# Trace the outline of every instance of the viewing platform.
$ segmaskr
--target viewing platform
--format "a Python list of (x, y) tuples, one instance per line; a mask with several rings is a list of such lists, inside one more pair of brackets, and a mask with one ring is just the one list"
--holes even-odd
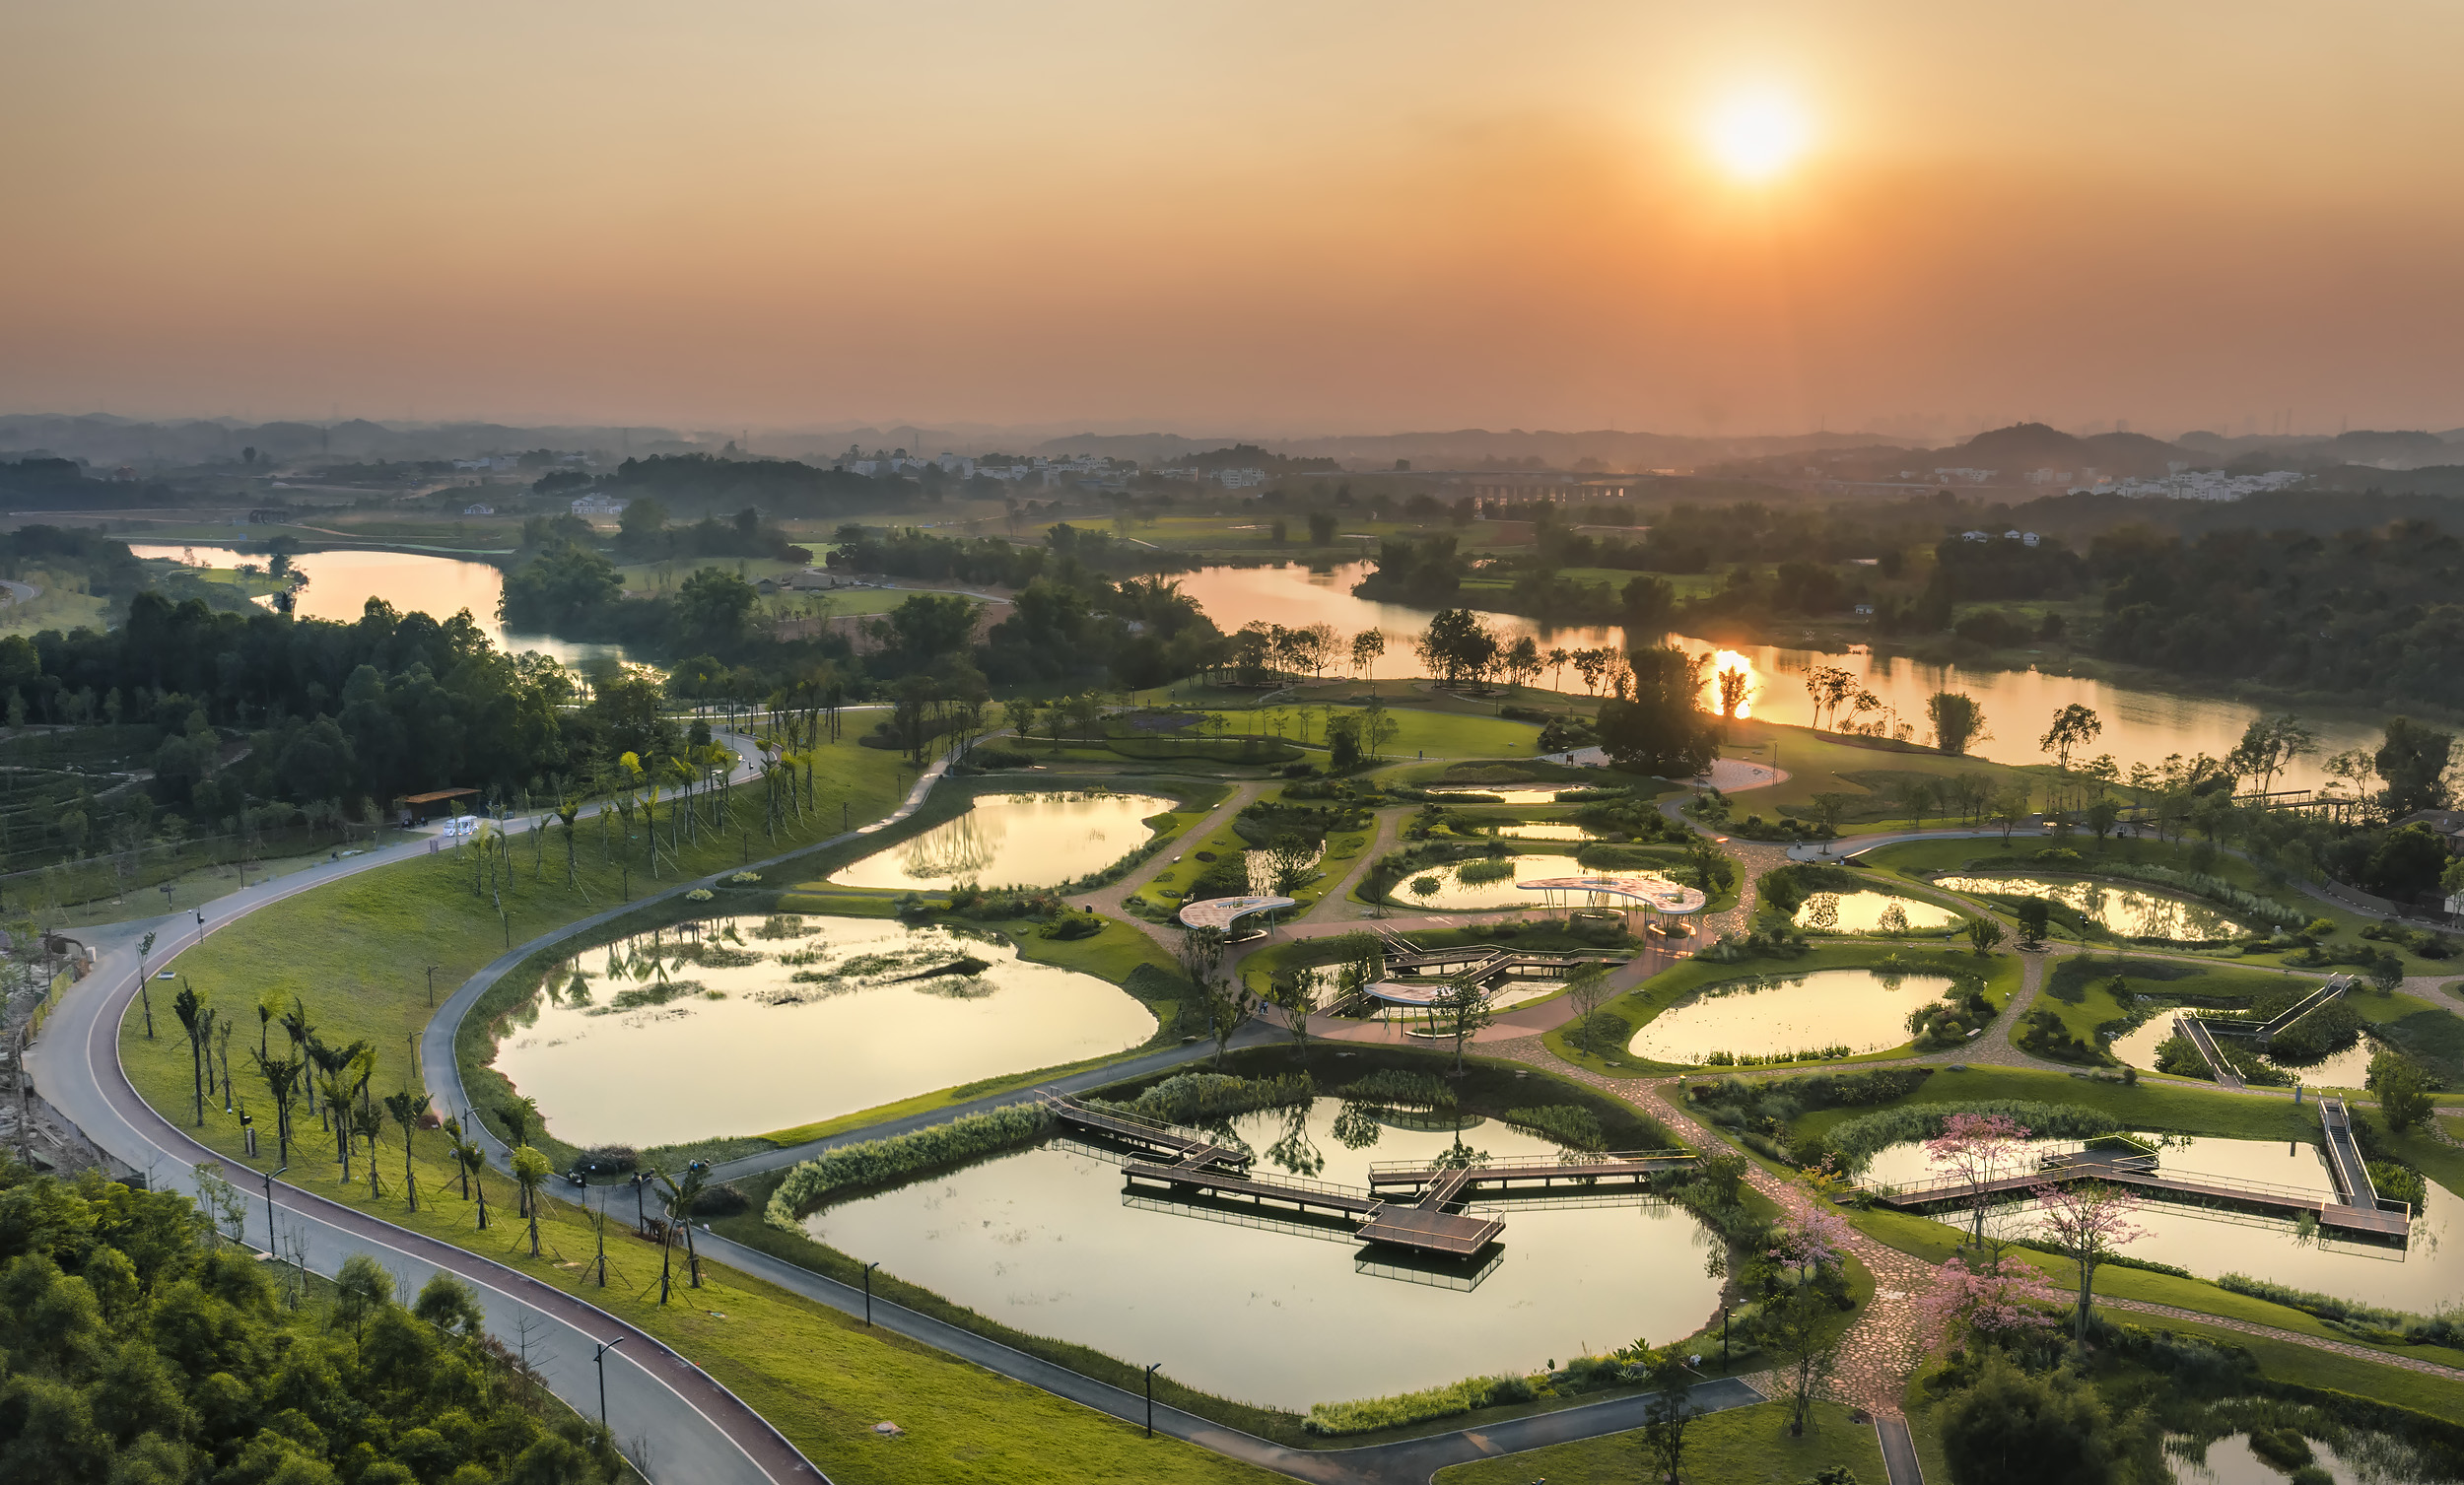
[(1353, 1236), (1368, 1244), (1452, 1259), (1471, 1259), (1494, 1243), (1506, 1224), (1498, 1217), (1454, 1210), (1479, 1189), (1544, 1191), (1562, 1182), (1639, 1184), (1653, 1173), (1683, 1168), (1696, 1158), (1684, 1151), (1628, 1152), (1554, 1161), (1524, 1157), (1509, 1162), (1461, 1165), (1398, 1162), (1374, 1166), (1368, 1192), (1297, 1177), (1254, 1174), (1249, 1155), (1154, 1122), (1098, 1111), (1067, 1097), (1047, 1094), (1040, 1102), (1059, 1122), (1147, 1155), (1125, 1163), (1124, 1175), (1131, 1186), (1160, 1186), (1179, 1196), (1204, 1196), (1333, 1214), (1352, 1225)]

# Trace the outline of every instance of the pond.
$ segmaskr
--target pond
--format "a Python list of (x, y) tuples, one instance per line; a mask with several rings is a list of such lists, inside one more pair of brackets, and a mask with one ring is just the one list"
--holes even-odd
[(1935, 885), (1950, 891), (1986, 896), (2040, 897), (2066, 906), (2112, 932), (2127, 937), (2162, 938), (2188, 942), (2224, 941), (2243, 935), (2248, 929), (2219, 910), (2191, 899), (2170, 896), (2150, 888), (2123, 885), (2084, 878), (1989, 875), (1955, 875), (1933, 878)]
[[(1928, 698), (1945, 689), (1970, 694), (1986, 711), (1993, 733), (1973, 745), (1977, 757), (2022, 767), (2046, 762), (2034, 743), (2048, 718), (2074, 703), (2093, 709), (2104, 725), (2094, 750), (2112, 753), (2125, 774), (2135, 763), (2159, 767), (2168, 755), (2226, 755), (2260, 711), (2241, 702), (2172, 694), (2037, 671), (1967, 670), (1868, 653), (1837, 653), (1764, 645), (1730, 646), (1686, 636), (1633, 635), (1613, 627), (1553, 628), (1512, 615), (1482, 613), (1481, 619), (1508, 639), (1533, 634), (1544, 647), (1671, 643), (1691, 652), (1716, 654), (1715, 670), (1744, 667), (1750, 676), (1747, 715), (1791, 725), (1810, 725), (1813, 719), (1804, 678), (1816, 665), (1844, 668), (1923, 738)], [(1351, 561), (1314, 574), (1302, 565), (1255, 568), (1211, 567), (1176, 579), (1226, 634), (1254, 619), (1292, 627), (1326, 621), (1346, 635), (1373, 628), (1389, 634), (1387, 676), (1413, 673), (1406, 638), (1424, 632), (1433, 611), (1355, 597), (1350, 590), (1375, 565)], [(2316, 788), (2330, 779), (2320, 764), (2343, 749), (2379, 744), (2379, 728), (2370, 722), (2305, 717), (2318, 734), (2318, 751), (2278, 776), (2279, 788)]]
[(1525, 787), (1465, 785), (1429, 787), (1426, 792), (1439, 799), (1460, 796), (1472, 796), (1474, 802), (1490, 802), (1524, 806), (1555, 803), (1560, 786)]
[[(2393, 1436), (2361, 1429), (2346, 1429), (2339, 1448), (2314, 1438), (2305, 1440), (2315, 1466), (2337, 1485), (2424, 1485), (2450, 1478), (2424, 1459), (2414, 1448)], [(2257, 1455), (2246, 1433), (2238, 1433), (2212, 1440), (2203, 1447), (2189, 1435), (2167, 1435), (2162, 1444), (2163, 1458), (2174, 1485), (2285, 1485), (2289, 1472)]]
[(1102, 870), (1150, 839), (1146, 818), (1174, 809), (1172, 799), (1138, 794), (1047, 791), (987, 794), (976, 798), (965, 814), (853, 863), (828, 878), (833, 885), (860, 888), (899, 889), (972, 882), (987, 887), (1055, 887)]
[(1502, 838), (1524, 840), (1585, 842), (1600, 839), (1600, 834), (1589, 827), (1573, 824), (1554, 822), (1527, 822), (1500, 825), (1498, 833)]
[[(1057, 1141), (826, 1209), (804, 1220), (810, 1236), (1014, 1328), (1082, 1344), (1135, 1363), (1158, 1362), (1172, 1379), (1229, 1398), (1287, 1408), (1427, 1387), (1481, 1374), (1524, 1370), (1647, 1338), (1659, 1344), (1693, 1332), (1717, 1313), (1718, 1283), (1702, 1272), (1716, 1240), (1683, 1210), (1639, 1196), (1624, 1204), (1559, 1209), (1503, 1201), (1502, 1263), (1470, 1292), (1360, 1270), (1348, 1231), (1299, 1227), (1269, 1210), (1221, 1214), (1126, 1195), (1119, 1165)], [(1364, 1187), (1371, 1161), (1437, 1158), (1458, 1136), (1418, 1119), (1345, 1119), (1344, 1133), (1376, 1140), (1353, 1149), (1335, 1131), (1341, 1101), (1324, 1097), (1298, 1109), (1240, 1115), (1229, 1129), (1260, 1155), (1259, 1172), (1288, 1171), (1348, 1187)], [(1492, 1120), (1463, 1131), (1463, 1143), (1493, 1155), (1554, 1152), (1553, 1143)]]
[[(2230, 1272), (2360, 1303), (2421, 1314), (2431, 1314), (2452, 1303), (2464, 1283), (2464, 1250), (2448, 1248), (2464, 1238), (2464, 1198), (2431, 1181), (2423, 1210), (2416, 1214), (2410, 1247), (2401, 1249), (2323, 1236), (2305, 1239), (2291, 1220), (2154, 1200), (2143, 1202), (2133, 1220), (2146, 1234), (2119, 1250), (2127, 1257), (2169, 1263), (2209, 1280)], [(2160, 1144), (2159, 1169), (2171, 1173), (2201, 1174), (2333, 1194), (2335, 1187), (2318, 1145), (2200, 1136), (2146, 1134), (2141, 1137)], [(1897, 1183), (1935, 1176), (1921, 1144), (1910, 1143), (1879, 1151), (1863, 1175), (1870, 1180)], [(2036, 1204), (2021, 1201), (2004, 1209), (2012, 1232), (2027, 1236), (2038, 1228)]]
[[(1517, 881), (1568, 876), (1581, 870), (1572, 855), (1546, 854), (1516, 854), (1492, 858), (1483, 857), (1418, 869), (1398, 880), (1386, 893), (1390, 902), (1413, 908), (1450, 911), (1533, 909), (1542, 906), (1542, 894), (1519, 891)], [(1435, 884), (1427, 893), (1416, 889), (1423, 881)], [(1461, 876), (1469, 868), (1475, 880), (1466, 882)], [(1502, 875), (1488, 876), (1506, 867)]]
[[(477, 627), (508, 652), (541, 651), (568, 663), (598, 656), (623, 657), (622, 646), (565, 641), (542, 635), (510, 635), (496, 615), (504, 584), (504, 573), (490, 564), (409, 553), (341, 549), (299, 554), (292, 562), (310, 581), (296, 594), (296, 615), (347, 623), (361, 619), (368, 598), (380, 598), (402, 613), (424, 612), (441, 621), (466, 608)], [(268, 563), (267, 556), (215, 547), (131, 543), (131, 552), (138, 557), (185, 560), (221, 570)]]
[(501, 1041), (493, 1065), (522, 1094), (537, 1097), (558, 1136), (571, 1143), (650, 1145), (786, 1128), (975, 1080), (1121, 1051), (1152, 1037), (1156, 1020), (1134, 996), (1093, 976), (1022, 960), (1012, 946), (939, 927), (911, 928), (891, 919), (812, 916), (712, 918), (697, 944), (671, 930), (591, 948), (550, 975)]
[(1936, 904), (1874, 890), (1858, 890), (1847, 892), (1818, 892), (1810, 896), (1794, 915), (1794, 925), (1809, 931), (1845, 933), (1905, 932), (1947, 928), (1960, 920), (1960, 913)]
[[(2265, 1056), (2261, 1059), (2288, 1072), (2303, 1084), (2314, 1087), (2361, 1088), (2375, 1047), (2365, 1036), (2352, 1046), (2305, 1065), (2284, 1063)], [(2137, 1028), (2113, 1040), (2108, 1049), (2121, 1061), (2148, 1071), (2156, 1070), (2157, 1049), (2171, 1035), (2176, 1012), (2170, 1008), (2160, 1010)]]
[(1841, 969), (1747, 979), (1704, 989), (1661, 1013), (1638, 1031), (1627, 1046), (1632, 1055), (1662, 1062), (1698, 1063), (1718, 1052), (1765, 1055), (1846, 1046), (1852, 1054), (1879, 1050), (1908, 1043), (1907, 1016), (1940, 998), (1953, 985), (1948, 975), (1888, 974), (1863, 969)]

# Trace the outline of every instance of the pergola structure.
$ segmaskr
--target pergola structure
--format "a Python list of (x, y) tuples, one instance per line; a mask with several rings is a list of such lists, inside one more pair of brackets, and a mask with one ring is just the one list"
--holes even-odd
[[(1251, 896), (1208, 899), (1185, 905), (1178, 913), (1179, 921), (1192, 928), (1214, 928), (1224, 933), (1227, 939), (1233, 936), (1234, 924), (1240, 919), (1255, 913), (1274, 911), (1296, 906), (1296, 900), (1277, 896)], [(1272, 925), (1269, 918), (1268, 932)]]
[(1581, 876), (1546, 878), (1517, 882), (1518, 890), (1542, 893), (1549, 908), (1570, 911), (1580, 897), (1583, 906), (1614, 908), (1630, 912), (1638, 909), (1650, 914), (1679, 917), (1702, 911), (1708, 901), (1703, 891), (1682, 886), (1658, 876), (1641, 874), (1595, 874)]

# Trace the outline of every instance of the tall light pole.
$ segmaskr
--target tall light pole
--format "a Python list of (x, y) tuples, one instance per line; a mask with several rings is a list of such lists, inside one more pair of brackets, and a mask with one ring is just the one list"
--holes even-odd
[(865, 1325), (870, 1328), (873, 1324), (872, 1312), (872, 1296), (871, 1279), (873, 1270), (879, 1266), (879, 1259), (864, 1264), (862, 1278), (865, 1303)]
[(430, 964), (425, 970), (428, 985), (428, 1006), (433, 1009), (435, 1005), (434, 990), (434, 974), (442, 967)]
[(620, 1336), (598, 1343), (594, 1356), (594, 1364), (597, 1368), (600, 1412), (603, 1432), (607, 1427), (607, 1414), (604, 1366), (604, 1357), (607, 1351), (623, 1343), (626, 1337)]
[(1147, 1365), (1144, 1370), (1146, 1413), (1145, 1436), (1151, 1440), (1154, 1433), (1153, 1424), (1154, 1416), (1153, 1393), (1153, 1375), (1161, 1363)]
[(263, 1178), (265, 1196), (268, 1213), (268, 1246), (266, 1250), (270, 1254), (274, 1251), (275, 1242), (275, 1209), (272, 1194), (272, 1184), (275, 1179), (286, 1172), (288, 1168), (286, 1164), (272, 1172), (265, 1174)]

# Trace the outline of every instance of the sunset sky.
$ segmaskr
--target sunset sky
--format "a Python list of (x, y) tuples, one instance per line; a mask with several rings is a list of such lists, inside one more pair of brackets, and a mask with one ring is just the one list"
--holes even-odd
[[(0, 411), (797, 425), (875, 419), (1279, 435), (1479, 426), (1742, 433), (2128, 419), (2140, 431), (2464, 425), (2463, 7), (2422, 4), (1107, 4), (102, 3), (0, 10), (7, 210), (0, 250)], [(1720, 126), (1745, 107), (1803, 130), (1803, 151), (1742, 169)]]

